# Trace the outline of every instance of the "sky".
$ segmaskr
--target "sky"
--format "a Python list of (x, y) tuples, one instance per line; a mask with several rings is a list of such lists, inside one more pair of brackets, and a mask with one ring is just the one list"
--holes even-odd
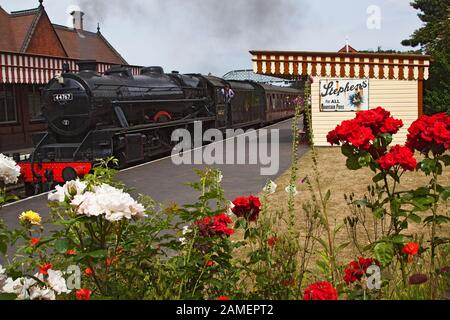
[[(77, 5), (85, 14), (85, 29), (95, 31), (98, 22), (102, 33), (130, 64), (146, 66), (160, 65), (168, 72), (175, 70), (185, 73), (211, 73), (220, 76), (231, 70), (252, 69), (250, 50), (337, 51), (344, 46), (348, 36), (350, 46), (358, 50), (376, 49), (380, 46), (384, 49), (407, 50), (400, 43), (422, 25), (416, 12), (410, 5), (411, 0), (223, 0), (44, 0), (44, 5), (52, 23), (71, 25), (69, 13)], [(0, 4), (7, 12), (32, 8), (38, 6), (38, 0), (0, 0)]]

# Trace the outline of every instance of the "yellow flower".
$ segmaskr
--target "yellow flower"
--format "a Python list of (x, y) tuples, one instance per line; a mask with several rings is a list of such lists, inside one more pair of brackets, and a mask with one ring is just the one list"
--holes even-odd
[(41, 221), (42, 220), (40, 215), (37, 213), (33, 211), (29, 210), (30, 211), (22, 212), (18, 219), (22, 222), (28, 222), (31, 224), (36, 225), (40, 225)]

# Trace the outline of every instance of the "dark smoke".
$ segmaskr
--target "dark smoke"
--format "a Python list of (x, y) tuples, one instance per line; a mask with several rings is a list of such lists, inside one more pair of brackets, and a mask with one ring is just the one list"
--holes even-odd
[(168, 65), (167, 61), (176, 61), (182, 70), (185, 65), (194, 66), (201, 66), (203, 70), (188, 70), (192, 72), (206, 70), (215, 71), (219, 67), (234, 68), (250, 66), (235, 65), (237, 61), (242, 61), (242, 56), (248, 57), (248, 50), (255, 49), (291, 50), (300, 48), (301, 39), (300, 33), (307, 10), (307, 0), (145, 0), (78, 0), (79, 7), (86, 13), (85, 21), (88, 28), (95, 29), (97, 21), (101, 23), (113, 22), (119, 29), (121, 21), (126, 21), (134, 27), (130, 35), (136, 43), (135, 51), (148, 46), (146, 60), (151, 59), (156, 62), (135, 61), (137, 55), (134, 51), (130, 56), (134, 59), (129, 63), (142, 64), (160, 63)]
[(85, 13), (84, 20), (86, 29), (93, 30), (97, 27), (97, 23), (102, 23), (107, 21), (108, 19), (120, 17), (125, 18), (127, 17), (131, 19), (145, 13), (145, 1), (131, 0), (126, 1), (122, 0), (76, 0), (80, 8)]

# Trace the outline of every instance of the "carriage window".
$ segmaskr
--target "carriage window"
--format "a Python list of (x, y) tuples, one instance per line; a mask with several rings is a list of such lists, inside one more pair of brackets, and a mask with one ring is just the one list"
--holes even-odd
[(12, 85), (6, 85), (2, 84), (4, 85), (0, 85), (0, 123), (12, 123), (17, 122), (16, 108), (16, 104), (14, 92), (14, 89)]
[(42, 114), (41, 105), (40, 87), (36, 85), (31, 85), (33, 86), (29, 86), (28, 93), (28, 104), (29, 108), (30, 120), (42, 120), (44, 119)]

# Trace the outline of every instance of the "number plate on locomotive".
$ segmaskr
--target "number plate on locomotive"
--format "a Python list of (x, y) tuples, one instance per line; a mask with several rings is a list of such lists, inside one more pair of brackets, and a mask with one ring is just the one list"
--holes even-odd
[(71, 93), (62, 93), (60, 94), (54, 94), (53, 96), (53, 100), (54, 102), (58, 102), (60, 104), (65, 104), (69, 101), (72, 101), (73, 99), (73, 94)]

